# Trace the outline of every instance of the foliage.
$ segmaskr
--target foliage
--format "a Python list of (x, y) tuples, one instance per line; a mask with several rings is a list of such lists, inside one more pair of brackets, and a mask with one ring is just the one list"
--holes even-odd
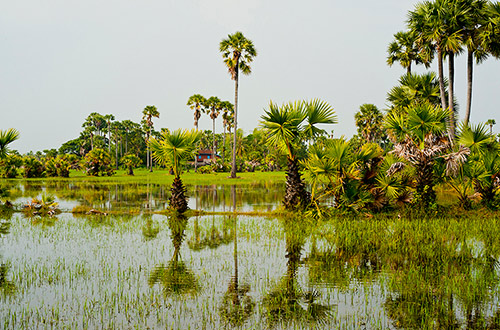
[(140, 158), (133, 154), (127, 154), (120, 159), (120, 161), (128, 170), (128, 175), (134, 175), (133, 170), (135, 168), (141, 164), (142, 162)]
[(72, 165), (68, 157), (63, 155), (59, 155), (56, 157), (50, 158), (45, 161), (45, 169), (47, 177), (69, 177), (70, 170)]
[(12, 128), (9, 129), (5, 131), (0, 129), (0, 159), (4, 158), (10, 153), (10, 149), (8, 147), (9, 143), (10, 144), (19, 138), (19, 132), (16, 130)]
[(88, 176), (105, 176), (103, 175), (110, 176), (114, 174), (114, 170), (112, 164), (111, 158), (109, 154), (105, 149), (95, 148), (85, 155), (83, 162), (83, 167)]
[(36, 158), (32, 156), (28, 156), (23, 158), (23, 163), (22, 174), (24, 178), (37, 178), (44, 177), (45, 175), (45, 170), (44, 166), (42, 162)]
[(18, 174), (18, 169), (22, 166), (23, 162), (23, 159), (19, 156), (12, 154), (13, 155), (9, 155), (2, 159), (0, 159), (0, 177), (5, 178), (15, 178)]

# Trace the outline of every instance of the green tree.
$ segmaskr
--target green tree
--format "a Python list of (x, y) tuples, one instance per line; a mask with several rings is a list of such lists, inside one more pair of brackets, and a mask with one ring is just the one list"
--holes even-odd
[[(238, 97), (238, 86), (239, 72), (247, 75), (251, 73), (251, 68), (249, 65), (253, 60), (257, 53), (252, 41), (244, 37), (243, 33), (237, 32), (220, 41), (220, 51), (222, 54), (225, 63), (231, 76), (231, 79), (235, 81), (234, 123), (234, 132), (237, 131)], [(232, 164), (230, 178), (236, 178), (236, 134), (233, 135), (233, 140)]]
[(90, 152), (86, 154), (83, 160), (83, 164), (86, 174), (92, 176), (103, 176), (105, 175), (110, 176), (114, 174), (111, 157), (107, 151), (103, 149), (99, 148), (93, 148)]
[[(198, 130), (199, 122), (199, 120), (201, 116), (201, 114), (205, 112), (204, 106), (206, 102), (206, 98), (199, 94), (195, 94), (191, 96), (190, 96), (188, 100), (187, 104), (194, 112), (194, 125), (196, 130)], [(195, 155), (195, 171), (197, 171), (198, 160), (196, 154)]]
[(134, 175), (133, 169), (138, 166), (142, 163), (141, 159), (135, 155), (131, 154), (127, 154), (121, 158), (121, 162), (128, 170), (128, 175)]
[[(429, 103), (435, 105), (440, 105), (440, 101), (439, 82), (436, 78), (435, 73), (431, 72), (432, 73), (420, 74), (406, 74), (400, 77), (399, 84), (391, 89), (387, 95), (387, 99), (390, 103), (390, 107), (389, 111), (404, 112), (408, 107), (423, 103)], [(445, 79), (445, 87), (447, 83)]]
[(359, 136), (366, 142), (376, 142), (380, 140), (384, 131), (382, 129), (383, 115), (374, 104), (364, 104), (360, 106), (360, 109), (354, 116)]
[(412, 63), (419, 64), (423, 64), (428, 68), (432, 59), (433, 51), (420, 48), (417, 44), (417, 34), (413, 31), (401, 31), (394, 34), (394, 41), (391, 42), (388, 47), (387, 65), (392, 66), (395, 62), (399, 62), (401, 66), (407, 70), (407, 74), (411, 74), (411, 69)]
[(205, 107), (210, 111), (209, 113), (211, 120), (212, 118), (213, 125), (212, 134), (213, 138), (212, 145), (212, 162), (215, 162), (215, 153), (216, 155), (215, 146), (215, 121), (219, 114), (222, 107), (222, 103), (220, 99), (217, 97), (213, 96), (206, 100)]
[(222, 157), (222, 161), (223, 165), (225, 163), (226, 143), (226, 129), (230, 134), (231, 132), (231, 128), (233, 127), (234, 119), (234, 108), (233, 104), (227, 101), (223, 101), (221, 106), (223, 112), (222, 116), (223, 120), (223, 144)]
[(269, 107), (261, 117), (261, 126), (267, 130), (268, 138), (268, 143), (279, 148), (287, 156), (288, 164), (286, 183), (286, 191), (284, 199), (284, 205), (286, 209), (307, 208), (310, 203), (310, 194), (306, 191), (305, 186), (300, 174), (297, 153), (301, 143), (302, 143), (311, 136), (304, 134), (306, 127), (310, 131), (314, 131), (314, 120), (309, 120), (316, 117), (319, 111), (322, 118), (321, 122), (335, 122), (334, 112), (327, 103), (316, 100), (310, 102), (300, 101), (293, 103), (283, 104), (281, 107), (270, 101)]
[[(444, 135), (447, 129), (447, 118), (449, 112), (440, 108), (427, 103), (424, 103), (408, 108), (406, 114), (391, 113), (386, 116), (384, 125), (388, 131), (389, 135), (395, 142), (395, 146), (392, 152), (395, 156), (399, 157), (415, 168), (414, 178), (416, 191), (416, 204), (425, 210), (436, 201), (436, 196), (434, 188), (437, 179), (434, 166), (450, 149), (450, 142)], [(457, 167), (457, 162), (464, 162), (463, 153), (467, 153), (468, 149), (460, 153), (453, 155), (450, 154), (446, 157), (447, 167)], [(392, 166), (388, 173), (392, 174), (404, 168), (404, 163), (397, 162)]]
[(159, 118), (159, 113), (155, 105), (150, 106), (146, 106), (143, 111), (143, 116), (142, 118), (144, 122), (145, 120), (145, 124), (147, 127), (146, 135), (147, 153), (147, 169), (148, 167), (151, 173), (152, 171), (153, 166), (152, 162), (152, 158), (150, 154), (150, 150), (149, 145), (148, 143), (152, 134), (153, 120), (152, 122), (152, 117)]
[(200, 138), (200, 132), (196, 130), (178, 130), (171, 132), (166, 131), (161, 134), (161, 139), (152, 138), (149, 144), (152, 151), (152, 156), (160, 165), (164, 165), (172, 168), (175, 176), (171, 190), (171, 196), (169, 200), (169, 207), (179, 213), (184, 213), (188, 208), (187, 204), (186, 190), (180, 177), (182, 170), (182, 166), (188, 159), (192, 159), (196, 152), (196, 146)]
[(485, 124), (488, 125), (489, 125), (490, 129), (490, 133), (492, 136), (493, 132), (492, 134), (492, 129), (493, 127), (496, 123), (495, 119), (488, 119)]

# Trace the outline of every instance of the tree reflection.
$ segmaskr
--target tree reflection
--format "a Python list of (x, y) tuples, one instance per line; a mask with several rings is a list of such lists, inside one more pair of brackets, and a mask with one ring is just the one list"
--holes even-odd
[[(14, 293), (16, 289), (16, 287), (13, 282), (8, 279), (9, 264), (0, 262), (0, 290), (4, 296), (10, 295)], [(0, 219), (2, 219), (0, 222), (0, 238), (6, 235), (10, 232), (10, 227), (11, 223), (10, 221), (13, 213), (11, 209), (0, 204)]]
[(160, 230), (158, 225), (153, 221), (152, 216), (153, 215), (144, 215), (144, 218), (146, 221), (142, 228), (142, 232), (143, 236), (146, 240), (151, 240), (156, 238)]
[(228, 288), (223, 297), (219, 310), (222, 319), (227, 323), (234, 327), (243, 325), (253, 312), (255, 305), (255, 303), (249, 293), (251, 287), (247, 284), (239, 284), (238, 269), (237, 230), (237, 217), (233, 216), (233, 247), (234, 269), (234, 273), (229, 283)]
[(177, 215), (169, 218), (168, 223), (171, 233), (171, 237), (174, 250), (173, 256), (167, 265), (160, 265), (154, 268), (149, 277), (149, 285), (152, 286), (158, 283), (162, 286), (165, 295), (197, 294), (199, 287), (197, 279), (193, 273), (185, 264), (181, 259), (180, 250), (185, 235), (184, 234), (187, 224), (187, 218), (182, 215)]
[(297, 218), (282, 220), (285, 229), (286, 237), (286, 247), (287, 271), (277, 286), (266, 295), (263, 300), (263, 304), (267, 312), (267, 320), (270, 326), (273, 327), (280, 323), (287, 323), (293, 321), (324, 324), (331, 315), (331, 306), (319, 304), (315, 301), (320, 297), (319, 291), (313, 290), (304, 291), (297, 282), (297, 273), (301, 260), (301, 255), (304, 244), (308, 235), (309, 223), (303, 219)]

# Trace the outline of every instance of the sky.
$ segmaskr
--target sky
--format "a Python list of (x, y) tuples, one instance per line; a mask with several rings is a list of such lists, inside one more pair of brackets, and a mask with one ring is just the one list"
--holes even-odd
[[(408, 11), (413, 9), (417, 1), (401, 0), (365, 0), (351, 1), (317, 0), (302, 1), (296, 0), (90, 0), (17, 0), (0, 3), (0, 129), (17, 128), (21, 138), (10, 146), (22, 153), (60, 147), (62, 143), (78, 137), (85, 118), (92, 112), (115, 115), (117, 120), (129, 119), (139, 123), (145, 105), (156, 105), (161, 117), (154, 120), (155, 128), (193, 128), (193, 111), (185, 104), (191, 95), (200, 94), (234, 102), (234, 84), (222, 60), (218, 44), (230, 34), (240, 31), (253, 42), (258, 53), (251, 65), (252, 74), (240, 77), (238, 126), (247, 134), (259, 125), (260, 117), (271, 100), (277, 103), (318, 98), (328, 102), (335, 109), (339, 123), (325, 128), (336, 136), (350, 137), (356, 133), (354, 114), (363, 103), (373, 103), (381, 110), (387, 107), (386, 94), (406, 71), (397, 64), (391, 67), (386, 64), (387, 47), (396, 32), (404, 30)], [(498, 104), (500, 60), (489, 59), (475, 68), (473, 106), (470, 121), (477, 123), (493, 118), (500, 122)], [(456, 61), (456, 95), (463, 120), (466, 98), (466, 60), (463, 54)], [(212, 129), (212, 122), (207, 114), (200, 119), (200, 129)], [(222, 120), (217, 120), (216, 132), (222, 132)], [(433, 63), (431, 70), (437, 71), (437, 64)], [(416, 68), (417, 72), (425, 72), (425, 68)]]

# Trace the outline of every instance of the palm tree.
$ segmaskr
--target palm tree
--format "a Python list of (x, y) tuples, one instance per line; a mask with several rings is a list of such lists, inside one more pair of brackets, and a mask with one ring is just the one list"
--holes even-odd
[[(152, 119), (154, 117), (159, 118), (159, 113), (155, 105), (152, 106), (146, 106), (143, 111), (143, 115), (142, 119), (145, 120), (146, 125), (148, 129), (146, 133), (146, 143), (148, 144), (148, 142), (150, 138), (151, 137), (153, 124)], [(148, 145), (147, 153), (147, 166), (150, 170), (151, 173), (153, 170), (152, 158), (150, 154), (150, 149)]]
[(490, 135), (492, 135), (492, 128), (496, 123), (495, 119), (488, 119), (485, 124), (488, 125), (489, 125), (490, 129)]
[[(400, 77), (398, 86), (393, 87), (387, 95), (387, 100), (391, 103), (389, 111), (401, 112), (411, 106), (422, 103), (430, 103), (434, 105), (440, 105), (440, 99), (439, 82), (436, 78), (435, 73), (431, 72), (430, 73), (420, 74), (406, 74)], [(448, 85), (446, 79), (444, 82), (445, 87)]]
[[(434, 189), (436, 181), (434, 169), (435, 162), (450, 150), (450, 141), (444, 135), (447, 129), (447, 121), (448, 111), (427, 103), (423, 103), (409, 108), (406, 114), (402, 114), (392, 113), (388, 114), (385, 120), (385, 127), (388, 131), (389, 135), (396, 143), (392, 153), (396, 156), (402, 159), (415, 168), (416, 204), (424, 209), (428, 207), (436, 201), (436, 195)], [(458, 163), (462, 163), (465, 161), (464, 156), (470, 152), (468, 148), (464, 148), (459, 152), (453, 155), (449, 154), (445, 159), (447, 163), (447, 168), (456, 168)], [(405, 163), (396, 162), (387, 173), (392, 174), (404, 168)]]
[(160, 165), (164, 165), (172, 168), (175, 177), (171, 189), (171, 196), (169, 200), (169, 207), (174, 210), (180, 213), (185, 212), (188, 208), (187, 204), (186, 189), (183, 184), (180, 175), (182, 171), (182, 165), (196, 153), (196, 146), (202, 134), (196, 130), (191, 131), (179, 129), (171, 132), (165, 130), (161, 135), (161, 139), (152, 138), (149, 143), (152, 152), (152, 156)]
[(317, 128), (313, 125), (320, 122), (329, 123), (335, 123), (335, 115), (332, 109), (327, 103), (316, 100), (310, 102), (298, 101), (292, 103), (284, 104), (280, 107), (272, 102), (269, 105), (269, 110), (265, 110), (265, 114), (261, 116), (261, 124), (263, 128), (267, 130), (268, 138), (268, 143), (278, 147), (283, 152), (287, 155), (288, 165), (286, 184), (286, 193), (284, 199), (284, 205), (286, 209), (307, 208), (310, 203), (310, 194), (306, 191), (304, 183), (299, 172), (298, 161), (296, 152), (302, 142), (311, 137), (311, 132), (318, 132)]
[(213, 122), (213, 127), (212, 134), (213, 138), (212, 145), (212, 162), (215, 162), (215, 121), (218, 116), (220, 111), (222, 107), (222, 103), (220, 99), (217, 97), (213, 96), (206, 100), (205, 106), (209, 111), (210, 109), (209, 115)]
[(403, 68), (406, 68), (407, 74), (411, 74), (411, 68), (413, 61), (416, 64), (423, 64), (428, 68), (432, 60), (433, 52), (417, 46), (417, 34), (413, 31), (400, 31), (394, 35), (394, 41), (389, 44), (388, 49), (387, 65), (392, 66), (395, 62), (399, 62)]
[(10, 144), (19, 138), (19, 133), (16, 129), (11, 128), (7, 130), (0, 130), (0, 159), (5, 158), (10, 151), (8, 147), (9, 143)]
[(306, 140), (310, 142), (315, 141), (317, 137), (327, 134), (326, 130), (317, 127), (318, 124), (333, 124), (337, 123), (337, 117), (333, 110), (333, 108), (327, 103), (318, 99), (315, 99), (306, 104), (306, 122), (303, 128), (303, 134)]
[(374, 104), (364, 104), (360, 106), (360, 110), (354, 116), (356, 125), (358, 130), (358, 134), (361, 136), (364, 141), (369, 142), (375, 142), (381, 138), (382, 134), (382, 127), (383, 115)]
[[(441, 107), (446, 110), (449, 104), (450, 110), (449, 114), (450, 118), (449, 134), (452, 139), (455, 133), (455, 117), (453, 99), (454, 55), (460, 51), (461, 39), (461, 28), (468, 7), (453, 0), (436, 0), (433, 2), (427, 1), (417, 4), (414, 11), (410, 11), (408, 22), (410, 29), (417, 34), (417, 43), (420, 45), (426, 45), (431, 44), (434, 49), (436, 49), (438, 61), (438, 68), (441, 102)], [(449, 66), (449, 77), (448, 94), (449, 102), (447, 103), (445, 92), (445, 88), (443, 68), (443, 57), (448, 54)]]
[(463, 36), (463, 42), (467, 48), (467, 99), (465, 120), (465, 125), (469, 124), (471, 108), (473, 84), (473, 74), (474, 58), (477, 64), (482, 63), (489, 55), (485, 48), (485, 44), (482, 42), (481, 33), (484, 28), (484, 24), (486, 23), (486, 10), (488, 1), (484, 0), (473, 0), (471, 4), (471, 9), (466, 18), (466, 25), (462, 32)]
[(111, 153), (111, 122), (115, 120), (115, 119), (114, 115), (110, 114), (106, 114), (108, 115), (104, 115), (103, 117), (107, 124), (108, 142), (108, 153)]
[(221, 107), (223, 112), (222, 116), (223, 120), (223, 144), (222, 157), (222, 161), (223, 165), (225, 163), (226, 137), (226, 128), (230, 134), (234, 119), (234, 108), (233, 104), (227, 101), (223, 101)]
[[(238, 91), (238, 84), (239, 72), (248, 75), (251, 73), (251, 68), (249, 65), (253, 60), (257, 53), (252, 41), (244, 37), (243, 33), (237, 32), (220, 41), (220, 51), (222, 54), (225, 63), (231, 76), (231, 79), (235, 81), (235, 91), (234, 114), (234, 132), (237, 133), (237, 123)], [(236, 178), (236, 134), (234, 134), (233, 141), (232, 164), (230, 178)]]
[[(188, 100), (187, 104), (194, 112), (194, 125), (197, 131), (198, 129), (199, 120), (201, 116), (201, 114), (205, 111), (204, 109), (204, 105), (206, 102), (206, 98), (199, 94), (195, 94), (191, 96), (190, 96)], [(198, 163), (197, 161), (197, 157), (195, 154), (195, 171), (197, 171), (197, 167)]]

